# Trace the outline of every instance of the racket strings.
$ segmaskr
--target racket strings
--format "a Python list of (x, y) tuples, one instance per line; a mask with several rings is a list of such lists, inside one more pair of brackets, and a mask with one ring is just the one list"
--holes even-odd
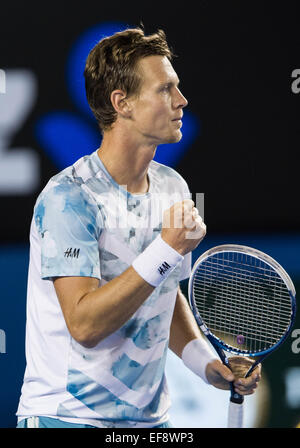
[[(258, 300), (253, 300), (253, 295), (251, 295), (251, 290), (246, 290), (248, 291), (243, 292), (243, 298), (248, 300), (244, 300), (239, 303), (238, 307), (231, 304), (230, 310), (235, 316), (235, 312), (239, 317), (243, 312), (250, 321), (254, 319), (261, 315), (261, 318), (263, 318), (267, 325), (268, 321), (270, 321), (274, 327), (274, 319), (278, 319), (278, 326), (282, 325), (285, 326), (287, 321), (290, 317), (290, 308), (285, 305), (281, 306), (283, 302), (281, 302), (274, 297), (273, 306), (270, 310), (268, 301), (265, 301), (265, 303), (259, 303)], [(232, 297), (232, 288), (226, 286), (226, 290), (225, 287), (222, 292), (222, 297), (227, 299), (227, 303)], [(209, 294), (213, 293), (216, 298), (219, 292), (217, 287), (212, 287)], [(202, 290), (198, 287), (195, 287), (194, 290), (196, 294), (201, 294)], [(276, 313), (279, 305), (281, 312), (279, 316)], [(251, 313), (249, 316), (249, 309), (251, 309)], [(242, 293), (240, 293), (239, 297), (242, 297)], [(202, 302), (199, 302), (200, 307)], [(198, 304), (198, 300), (196, 299), (196, 300)]]
[[(252, 300), (252, 305), (259, 307), (267, 308), (267, 304), (261, 303), (260, 304), (257, 300), (253, 301), (253, 293), (254, 287), (248, 287), (250, 286), (241, 282), (236, 282), (235, 289), (236, 287), (236, 293), (238, 292), (237, 289), (239, 286), (241, 293), (240, 291), (240, 295), (246, 296), (249, 300)], [(289, 315), (290, 311), (290, 306), (288, 302), (282, 302), (282, 296), (285, 292), (283, 288), (278, 288), (274, 297), (273, 303), (281, 308), (282, 315)], [(225, 280), (222, 286), (222, 294), (230, 299), (232, 292), (232, 286), (229, 282)], [(217, 283), (215, 284), (212, 283), (210, 290), (210, 294), (215, 294), (219, 293), (219, 287)], [(203, 285), (198, 285), (194, 287), (194, 291), (201, 293)], [(201, 278), (197, 279), (198, 283), (203, 281)], [(247, 302), (247, 310), (249, 307), (249, 302)], [(269, 312), (273, 312), (270, 309)], [(243, 303), (240, 304), (242, 307)], [(213, 276), (212, 279), (213, 282)]]
[[(232, 271), (234, 268), (234, 279), (242, 281), (246, 279), (246, 280), (250, 278), (253, 285), (261, 286), (261, 281), (263, 281), (271, 287), (277, 289), (275, 288), (283, 289), (281, 277), (275, 277), (274, 272), (269, 273), (269, 275), (266, 279), (266, 274), (258, 273), (252, 270), (247, 270), (239, 268), (236, 265), (232, 266), (228, 265), (224, 265), (222, 274), (225, 280), (227, 278), (231, 283), (233, 279)], [(207, 260), (207, 264), (205, 273), (208, 279), (210, 275), (215, 279), (216, 270), (220, 267), (217, 263), (213, 263)], [(228, 273), (226, 272), (226, 268), (228, 268)]]
[(227, 253), (217, 253), (199, 265), (193, 280), (193, 291), (195, 303), (201, 317), (207, 327), (227, 344), (246, 352), (257, 352), (265, 350), (276, 344), (285, 333), (291, 318), (291, 303), (289, 293), (285, 284), (275, 270), (263, 261), (257, 258), (243, 253), (231, 252)]

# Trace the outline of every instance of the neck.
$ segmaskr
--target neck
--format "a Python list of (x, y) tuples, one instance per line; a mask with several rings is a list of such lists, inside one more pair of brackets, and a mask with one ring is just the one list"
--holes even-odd
[(97, 152), (99, 157), (110, 174), (118, 184), (126, 186), (128, 192), (133, 193), (144, 193), (148, 191), (149, 185), (147, 174), (149, 165), (155, 154), (156, 146), (152, 145), (139, 144), (128, 137), (120, 134), (113, 130), (104, 133), (103, 139), (100, 147)]

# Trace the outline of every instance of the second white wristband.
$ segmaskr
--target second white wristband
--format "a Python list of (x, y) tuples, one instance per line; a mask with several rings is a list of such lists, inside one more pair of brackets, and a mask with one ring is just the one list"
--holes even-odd
[(211, 349), (207, 342), (201, 337), (190, 341), (184, 348), (182, 354), (182, 360), (185, 365), (192, 371), (197, 375), (202, 378), (205, 383), (210, 384), (206, 376), (206, 367), (208, 363), (218, 358)]
[(183, 260), (184, 257), (163, 240), (160, 235), (133, 261), (132, 266), (141, 277), (150, 284), (155, 287), (159, 286), (161, 282), (165, 280), (174, 269), (179, 262)]

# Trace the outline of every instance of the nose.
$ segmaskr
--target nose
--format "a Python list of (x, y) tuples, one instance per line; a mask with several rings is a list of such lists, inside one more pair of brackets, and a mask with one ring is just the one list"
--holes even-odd
[(179, 108), (183, 108), (187, 106), (188, 105), (188, 101), (187, 100), (178, 88), (176, 88), (176, 96), (174, 102), (174, 106), (176, 109)]

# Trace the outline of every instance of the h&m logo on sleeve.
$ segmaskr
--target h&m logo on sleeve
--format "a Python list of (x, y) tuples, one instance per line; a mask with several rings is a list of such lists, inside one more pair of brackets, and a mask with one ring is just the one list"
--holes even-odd
[(74, 248), (74, 250), (71, 246), (71, 248), (68, 248), (64, 253), (64, 257), (67, 258), (78, 258), (79, 256), (80, 249), (78, 248)]
[(164, 262), (158, 267), (158, 272), (161, 274), (159, 275), (164, 275), (171, 267), (166, 261)]

